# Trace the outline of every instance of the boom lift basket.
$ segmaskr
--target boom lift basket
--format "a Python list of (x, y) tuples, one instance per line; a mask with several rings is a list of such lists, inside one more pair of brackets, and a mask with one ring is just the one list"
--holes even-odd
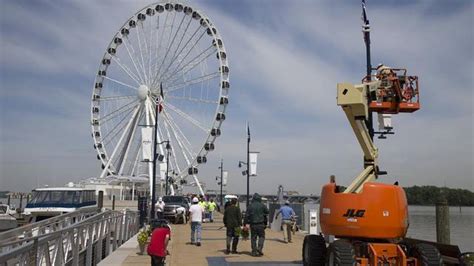
[(380, 80), (380, 86), (373, 91), (370, 92), (370, 96), (369, 111), (386, 114), (396, 114), (400, 112), (411, 113), (420, 109), (419, 97), (418, 76), (410, 76), (406, 75), (407, 69), (398, 69), (386, 68), (376, 74), (376, 75), (367, 76), (363, 78), (362, 83), (367, 83), (371, 80)]

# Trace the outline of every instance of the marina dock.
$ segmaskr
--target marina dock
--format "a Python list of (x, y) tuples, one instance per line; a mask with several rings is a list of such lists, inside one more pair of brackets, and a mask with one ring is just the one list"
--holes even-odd
[[(190, 224), (172, 224), (172, 234), (169, 249), (171, 255), (166, 258), (167, 265), (208, 265), (212, 266), (223, 265), (253, 265), (257, 264), (272, 265), (302, 265), (301, 259), (304, 234), (298, 232), (294, 235), (292, 244), (283, 242), (283, 236), (282, 232), (275, 232), (267, 228), (263, 256), (259, 257), (251, 257), (250, 240), (240, 240), (238, 247), (239, 254), (225, 254), (225, 228), (222, 222), (222, 214), (217, 214), (213, 223), (204, 223), (202, 231), (202, 246), (198, 247), (194, 245), (190, 245)], [(113, 253), (100, 262), (99, 265), (122, 265), (127, 266), (150, 265), (150, 257), (147, 255), (138, 255), (138, 243), (135, 236), (125, 243)]]

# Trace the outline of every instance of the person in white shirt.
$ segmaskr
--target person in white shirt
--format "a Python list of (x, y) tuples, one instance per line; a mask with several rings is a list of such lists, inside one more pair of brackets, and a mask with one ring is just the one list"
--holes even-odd
[(192, 204), (189, 210), (191, 223), (191, 244), (196, 244), (196, 246), (201, 246), (201, 234), (202, 226), (201, 228), (204, 210), (198, 203), (199, 201), (197, 197), (192, 198)]
[(157, 217), (158, 219), (162, 219), (164, 218), (163, 215), (164, 210), (165, 206), (165, 203), (162, 198), (163, 197), (159, 197), (158, 201), (155, 206), (156, 208), (157, 213)]

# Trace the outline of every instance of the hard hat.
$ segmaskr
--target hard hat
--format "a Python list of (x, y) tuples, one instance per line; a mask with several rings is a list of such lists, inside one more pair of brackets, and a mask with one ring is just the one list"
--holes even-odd
[(285, 205), (289, 205), (290, 203), (287, 199), (285, 202)]
[(198, 198), (196, 197), (195, 196), (192, 200), (193, 203), (195, 203), (199, 202)]
[(157, 200), (162, 201), (162, 197), (158, 197), (160, 198)]

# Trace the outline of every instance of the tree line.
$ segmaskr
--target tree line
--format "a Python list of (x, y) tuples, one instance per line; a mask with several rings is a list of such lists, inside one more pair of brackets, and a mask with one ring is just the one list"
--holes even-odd
[(438, 187), (434, 186), (414, 186), (412, 187), (405, 187), (404, 190), (405, 190), (409, 206), (410, 205), (435, 205), (438, 200), (443, 197), (447, 200), (450, 206), (474, 206), (474, 192), (466, 189), (456, 189), (443, 187), (443, 188)]

